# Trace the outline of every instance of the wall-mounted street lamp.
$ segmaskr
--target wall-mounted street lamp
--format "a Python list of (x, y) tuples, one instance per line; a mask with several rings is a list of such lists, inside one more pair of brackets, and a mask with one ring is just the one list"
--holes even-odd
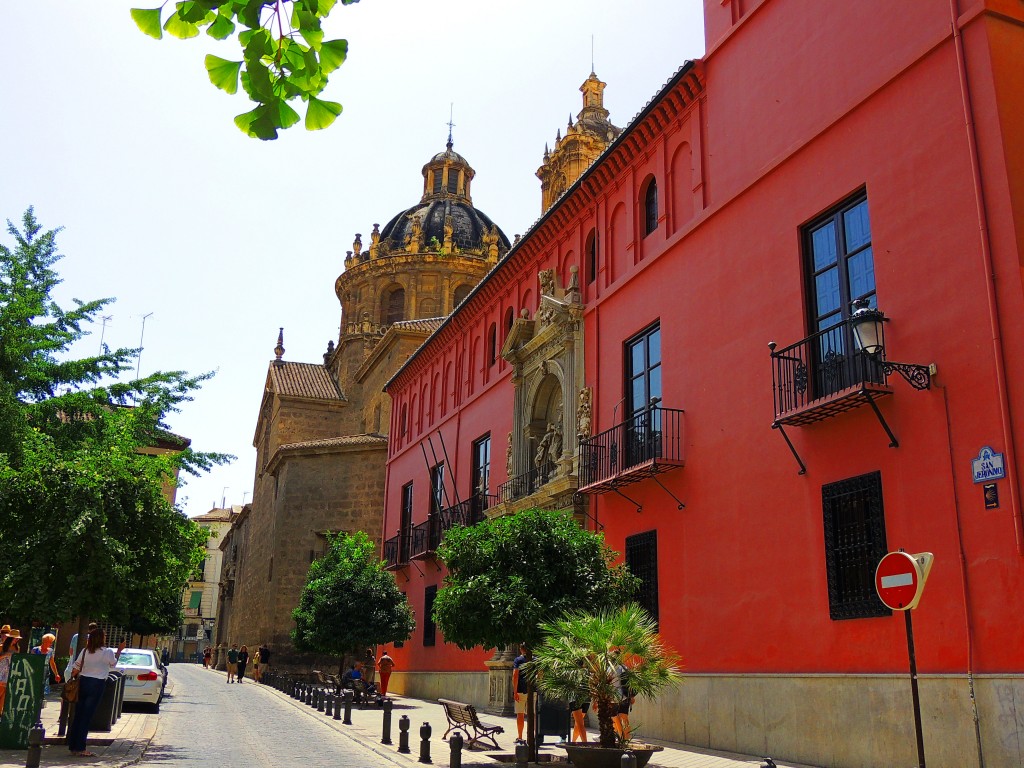
[(852, 302), (853, 311), (850, 324), (856, 348), (876, 362), (887, 377), (894, 372), (898, 373), (915, 389), (922, 390), (930, 388), (931, 376), (935, 370), (934, 364), (926, 365), (892, 362), (884, 359), (885, 348), (883, 323), (889, 321), (880, 310), (871, 307), (868, 299), (859, 299)]

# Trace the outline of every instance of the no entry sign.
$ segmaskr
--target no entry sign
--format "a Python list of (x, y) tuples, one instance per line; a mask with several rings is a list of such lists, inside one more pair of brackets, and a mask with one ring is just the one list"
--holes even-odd
[(876, 590), (881, 601), (892, 610), (908, 610), (916, 607), (920, 599), (933, 557), (930, 552), (913, 555), (901, 551), (886, 554), (876, 568), (875, 581)]

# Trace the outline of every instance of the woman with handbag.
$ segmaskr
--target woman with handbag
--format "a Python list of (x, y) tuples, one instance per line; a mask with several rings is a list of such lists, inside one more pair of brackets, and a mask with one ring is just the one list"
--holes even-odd
[(13, 654), (19, 653), (20, 637), (20, 630), (10, 630), (0, 645), (0, 719), (2, 719), (11, 664)]
[(126, 643), (122, 640), (116, 651), (104, 646), (105, 635), (102, 629), (98, 628), (89, 633), (86, 647), (82, 650), (75, 662), (72, 671), (72, 676), (79, 681), (78, 699), (74, 718), (66, 738), (71, 755), (89, 757), (96, 755), (86, 750), (88, 729), (102, 696), (108, 675), (116, 666)]

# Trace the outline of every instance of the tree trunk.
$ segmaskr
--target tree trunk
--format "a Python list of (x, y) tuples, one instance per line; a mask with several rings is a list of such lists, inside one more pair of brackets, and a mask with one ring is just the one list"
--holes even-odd
[(601, 699), (596, 702), (599, 727), (599, 742), (602, 747), (614, 747), (616, 743), (616, 732), (614, 728), (614, 718), (617, 713), (617, 709), (614, 702), (608, 699)]

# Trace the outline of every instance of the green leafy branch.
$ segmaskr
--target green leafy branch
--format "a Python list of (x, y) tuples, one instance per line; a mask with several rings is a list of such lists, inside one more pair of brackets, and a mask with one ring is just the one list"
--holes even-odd
[[(197, 37), (202, 29), (213, 39), (223, 40), (236, 34), (243, 53), (241, 61), (228, 60), (209, 54), (205, 57), (205, 66), (212, 84), (230, 94), (237, 93), (239, 83), (257, 108), (234, 117), (235, 124), (249, 136), (265, 140), (277, 139), (279, 129), (286, 129), (298, 122), (301, 116), (288, 103), (299, 98), (307, 103), (305, 123), (306, 130), (319, 130), (330, 126), (343, 109), (340, 103), (319, 98), (328, 82), (328, 76), (345, 62), (349, 43), (343, 39), (325, 41), (322, 24), (339, 0), (191, 0), (175, 2), (173, 9), (164, 19), (169, 0), (156, 9), (131, 9), (131, 15), (142, 33), (161, 40), (164, 32), (181, 39)], [(343, 5), (351, 5), (359, 0), (340, 0)]]

